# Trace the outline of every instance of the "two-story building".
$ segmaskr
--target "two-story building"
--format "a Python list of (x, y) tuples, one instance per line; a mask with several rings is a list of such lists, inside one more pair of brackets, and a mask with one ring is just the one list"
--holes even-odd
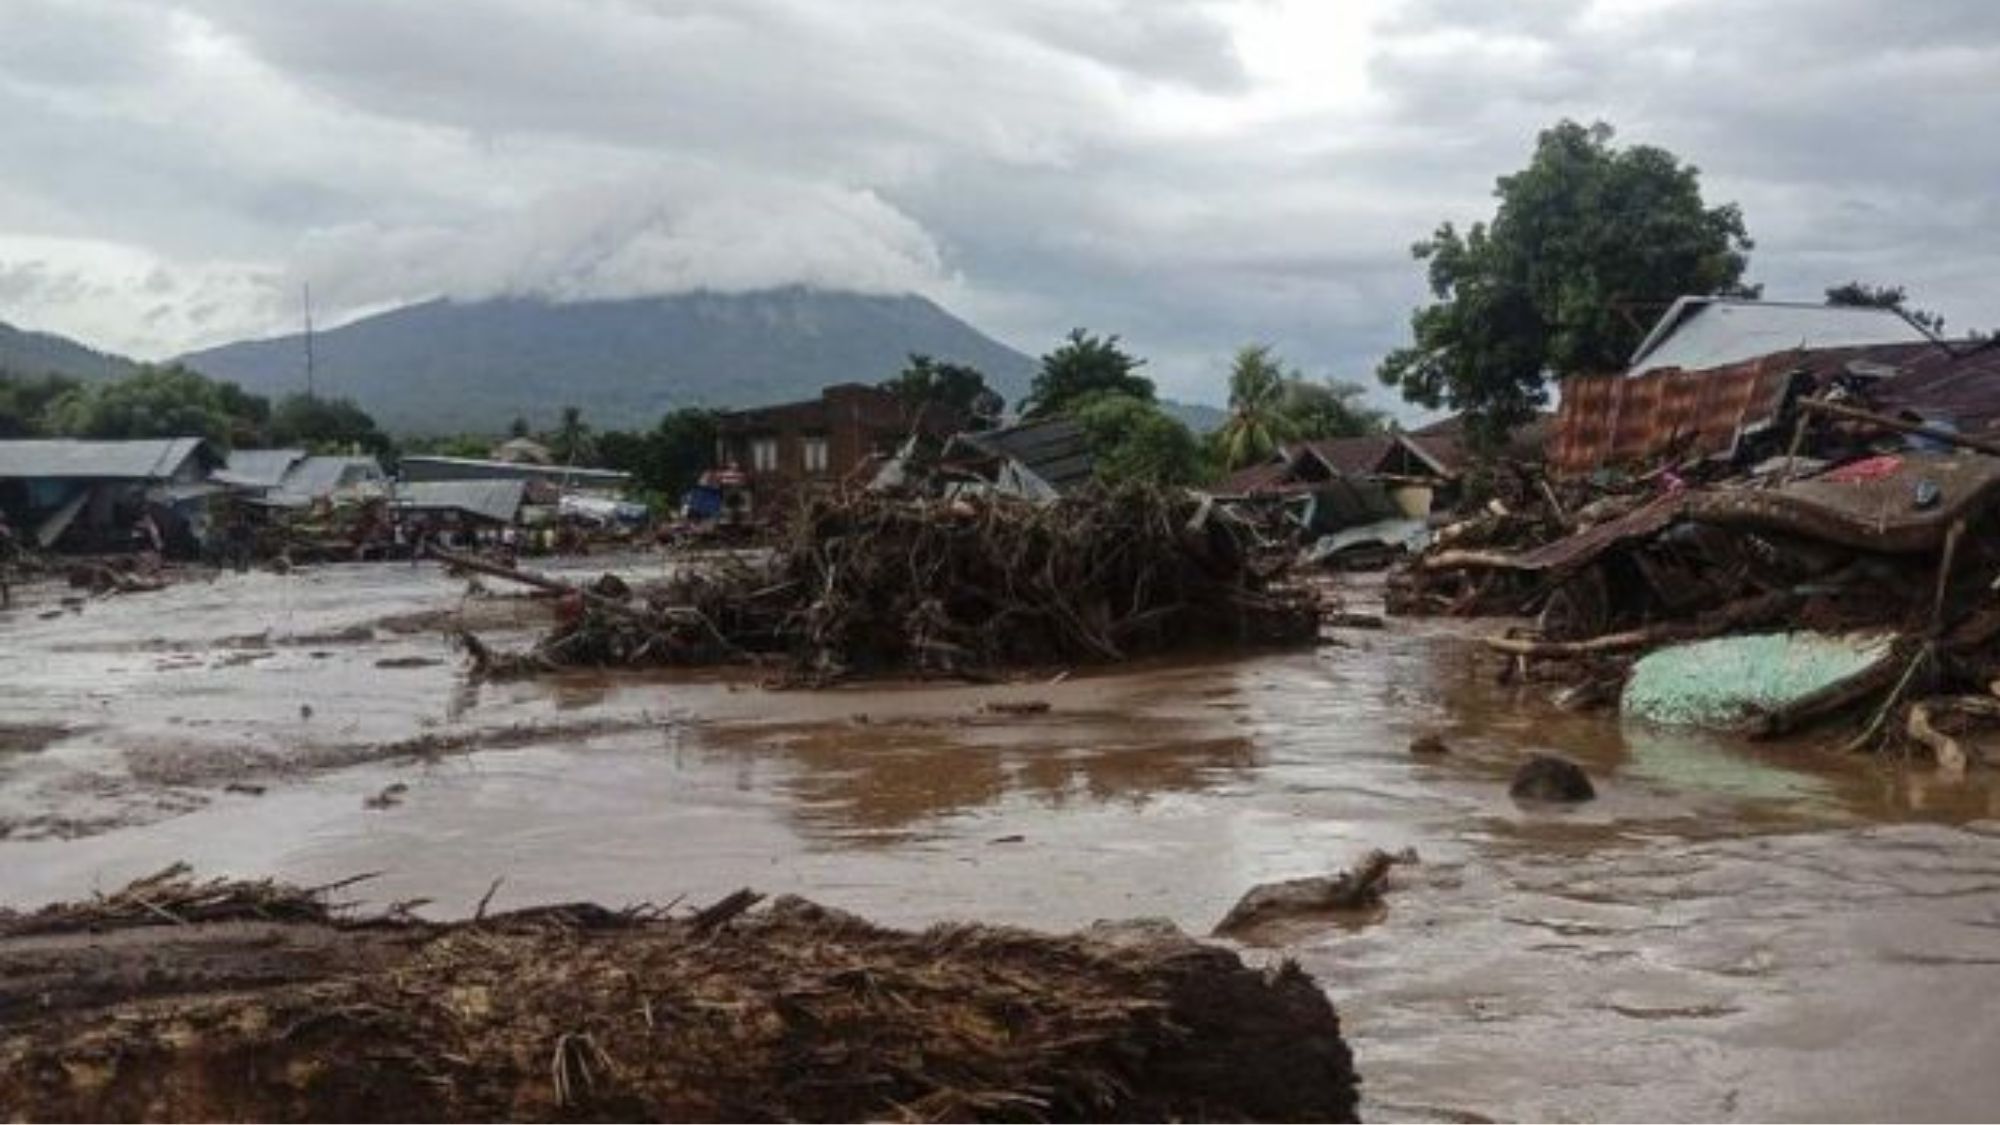
[(893, 455), (914, 432), (942, 440), (959, 430), (966, 419), (955, 412), (934, 407), (914, 411), (899, 396), (875, 386), (849, 383), (826, 387), (817, 399), (728, 412), (717, 419), (716, 467), (741, 472), (761, 506), (813, 486), (848, 481), (867, 466)]

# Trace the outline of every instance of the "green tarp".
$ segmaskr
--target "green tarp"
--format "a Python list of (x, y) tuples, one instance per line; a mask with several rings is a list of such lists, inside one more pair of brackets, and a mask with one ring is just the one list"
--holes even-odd
[(1718, 637), (1654, 651), (1635, 663), (1623, 693), (1622, 711), (1626, 716), (1662, 725), (1719, 728), (1738, 727), (1872, 673), (1892, 657), (1894, 635), (1882, 633), (1834, 635), (1798, 632)]

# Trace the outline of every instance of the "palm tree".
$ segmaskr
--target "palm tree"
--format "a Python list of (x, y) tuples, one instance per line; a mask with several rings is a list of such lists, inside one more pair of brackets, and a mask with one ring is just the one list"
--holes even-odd
[(1268, 459), (1284, 441), (1291, 439), (1294, 428), (1284, 409), (1289, 378), (1280, 361), (1273, 356), (1269, 345), (1244, 346), (1236, 355), (1230, 377), (1230, 417), (1220, 433), (1221, 449), (1226, 467), (1233, 470)]
[(556, 457), (565, 464), (572, 465), (593, 460), (595, 455), (594, 443), (589, 426), (583, 422), (580, 408), (572, 405), (562, 408), (560, 424), (551, 444)]

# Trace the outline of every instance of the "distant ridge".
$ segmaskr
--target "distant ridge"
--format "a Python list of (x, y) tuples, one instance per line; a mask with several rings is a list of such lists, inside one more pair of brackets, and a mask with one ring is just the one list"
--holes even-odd
[[(519, 415), (538, 427), (552, 423), (565, 405), (575, 405), (600, 429), (650, 427), (665, 411), (682, 406), (735, 407), (810, 397), (832, 382), (877, 382), (896, 374), (911, 352), (975, 366), (1012, 405), (1025, 393), (1036, 363), (918, 295), (884, 296), (788, 287), (740, 294), (707, 293), (611, 301), (557, 302), (535, 298), (504, 298), (465, 302), (440, 299), (393, 310), (314, 334), (315, 377), (319, 393), (353, 398), (391, 431), (406, 433), (497, 432)], [(234, 343), (188, 354), (181, 360), (204, 373), (274, 397), (304, 388), (302, 339), (292, 336)]]
[(137, 367), (136, 362), (125, 357), (103, 352), (57, 334), (21, 329), (0, 321), (0, 372), (33, 376), (59, 374), (81, 379), (111, 379), (128, 374)]

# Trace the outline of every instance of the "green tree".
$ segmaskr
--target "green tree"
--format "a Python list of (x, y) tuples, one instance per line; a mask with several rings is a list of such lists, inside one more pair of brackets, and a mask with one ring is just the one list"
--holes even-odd
[(79, 379), (54, 373), (38, 376), (27, 376), (0, 372), (0, 438), (27, 438), (45, 436), (52, 433), (48, 416), (52, 404), (83, 386)]
[(676, 498), (694, 484), (714, 458), (717, 413), (699, 408), (682, 408), (666, 414), (653, 430), (644, 432), (606, 432), (598, 436), (599, 451), (604, 467), (630, 472), (643, 489), (668, 499)]
[(323, 397), (301, 393), (284, 397), (271, 412), (269, 431), (271, 442), (284, 446), (301, 446), (316, 452), (330, 452), (355, 448), (380, 456), (390, 453), (392, 444), (370, 416), (351, 399)]
[(530, 425), (524, 416), (516, 416), (510, 424), (508, 431), (508, 438), (513, 439), (528, 438), (531, 433)]
[(927, 355), (912, 353), (902, 371), (879, 385), (897, 396), (913, 419), (927, 410), (942, 411), (946, 417), (966, 420), (971, 423), (990, 422), (1004, 406), (1004, 401), (988, 387), (983, 373), (971, 366), (936, 360)]
[(1383, 412), (1367, 407), (1363, 401), (1367, 389), (1358, 384), (1329, 378), (1318, 382), (1294, 377), (1287, 381), (1280, 410), (1290, 425), (1295, 439), (1313, 441), (1378, 433), (1385, 429), (1386, 421)]
[(1124, 394), (1103, 394), (1073, 403), (1070, 416), (1087, 431), (1098, 477), (1108, 483), (1143, 482), (1161, 485), (1193, 485), (1209, 475), (1199, 441), (1185, 425), (1163, 412), (1152, 402)]
[(1156, 398), (1153, 382), (1135, 373), (1145, 363), (1119, 348), (1119, 336), (1096, 337), (1079, 328), (1072, 330), (1061, 345), (1041, 359), (1040, 368), (1033, 381), (1023, 414), (1031, 420), (1069, 412), (1072, 405), (1090, 397), (1116, 394), (1150, 404)]
[(1412, 343), (1384, 358), (1377, 375), (1413, 403), (1468, 411), (1475, 439), (1495, 442), (1546, 402), (1546, 377), (1620, 369), (1644, 332), (1639, 319), (1628, 315), (1636, 305), (1662, 305), (1683, 294), (1754, 294), (1741, 284), (1751, 243), (1737, 205), (1705, 206), (1696, 169), (1659, 147), (1612, 145), (1613, 129), (1601, 123), (1587, 127), (1566, 120), (1541, 134), (1527, 168), (1497, 180), (1498, 208), (1493, 220), (1461, 232), (1448, 221), (1412, 248), (1415, 258), (1428, 263), (1428, 283), (1435, 302), (1412, 313)]
[(1237, 351), (1230, 375), (1230, 418), (1218, 432), (1217, 442), (1223, 467), (1231, 470), (1268, 459), (1282, 443), (1296, 437), (1296, 428), (1284, 408), (1289, 383), (1295, 381), (1273, 355), (1269, 345), (1249, 345)]
[(202, 436), (227, 447), (243, 420), (229, 412), (232, 402), (243, 408), (263, 401), (233, 388), (234, 394), (225, 395), (223, 385), (177, 365), (146, 366), (121, 380), (76, 387), (48, 406), (48, 428), (65, 436), (121, 439), (188, 436)]
[(1934, 335), (1942, 336), (1945, 324), (1943, 316), (1932, 311), (1908, 307), (1906, 289), (1901, 286), (1874, 286), (1856, 280), (1825, 289), (1826, 304), (1832, 306), (1877, 308), (1897, 311), (1914, 323)]
[(596, 443), (591, 427), (584, 422), (580, 408), (572, 404), (562, 408), (558, 427), (548, 438), (546, 443), (558, 463), (569, 465), (591, 464), (597, 459)]

